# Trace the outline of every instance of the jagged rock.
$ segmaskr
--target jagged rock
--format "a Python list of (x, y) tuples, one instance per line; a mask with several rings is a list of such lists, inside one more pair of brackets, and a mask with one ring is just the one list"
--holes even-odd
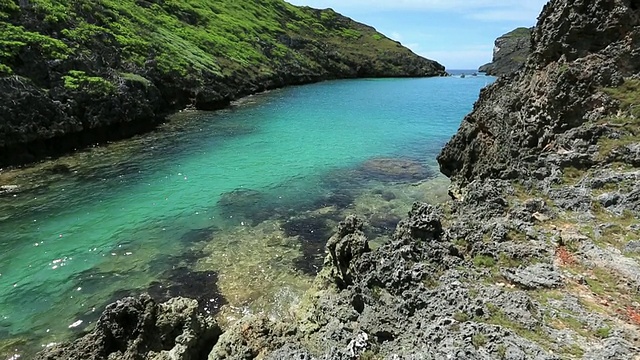
[(336, 282), (339, 287), (343, 288), (352, 284), (354, 275), (353, 262), (363, 254), (370, 251), (367, 239), (363, 231), (364, 222), (355, 216), (349, 216), (343, 221), (339, 223), (337, 233), (329, 239), (326, 246), (329, 253), (325, 261), (325, 268), (329, 269), (330, 275)]
[(521, 27), (503, 35), (496, 39), (493, 54), (492, 62), (484, 65), (479, 68), (479, 72), (484, 72), (488, 75), (500, 76), (512, 74), (524, 66), (525, 61), (531, 52), (531, 34), (533, 29)]
[(18, 191), (20, 187), (17, 185), (3, 185), (1, 186), (0, 187), (0, 195), (13, 193)]
[(609, 192), (611, 193), (606, 193), (602, 194), (597, 197), (597, 201), (603, 206), (608, 208), (609, 207), (614, 206), (618, 204), (621, 198), (621, 194), (616, 192)]
[(615, 161), (623, 162), (636, 167), (640, 166), (640, 143), (635, 143), (628, 145), (624, 146), (614, 149), (610, 155), (608, 160), (612, 162)]
[[(595, 89), (620, 85), (625, 77), (631, 76), (640, 70), (640, 62), (632, 61), (636, 57), (635, 46), (628, 41), (639, 32), (636, 25), (640, 22), (635, 5), (614, 0), (592, 2), (584, 0), (575, 1), (553, 0), (546, 5), (533, 32), (532, 41), (533, 52), (523, 69), (510, 78), (500, 78), (492, 85), (482, 91), (472, 113), (465, 118), (458, 132), (445, 147), (439, 157), (441, 171), (461, 187), (476, 179), (497, 178), (508, 179), (531, 179), (539, 168), (538, 158), (549, 152), (562, 151), (557, 142), (563, 134), (592, 120), (615, 114), (618, 110), (616, 102)], [(620, 68), (619, 63), (627, 64)]]
[(424, 203), (414, 203), (412, 209), (409, 213), (409, 218), (400, 222), (396, 230), (395, 238), (400, 239), (407, 235), (411, 238), (425, 241), (438, 240), (442, 234), (441, 212), (431, 205)]
[(511, 269), (506, 269), (502, 271), (502, 275), (508, 280), (519, 285), (525, 289), (554, 288), (562, 285), (560, 274), (549, 264), (535, 264), (525, 268)]
[(619, 337), (612, 337), (604, 340), (602, 345), (587, 352), (584, 356), (585, 359), (596, 360), (623, 359), (636, 359), (640, 353), (640, 349), (629, 342)]
[(630, 241), (625, 245), (624, 250), (625, 252), (634, 253), (640, 253), (640, 240), (634, 240)]
[(591, 206), (591, 199), (590, 192), (587, 188), (569, 187), (564, 187), (556, 189), (550, 189), (548, 194), (555, 204), (561, 208), (567, 210), (580, 211), (584, 212), (589, 210)]
[[(257, 357), (263, 356), (285, 345), (286, 340), (297, 331), (291, 324), (283, 322), (274, 322), (261, 315), (252, 315), (244, 318), (236, 323), (222, 335), (206, 358), (210, 360), (219, 360), (226, 359), (230, 360), (243, 359), (253, 359)], [(294, 358), (298, 358), (305, 359), (305, 353), (292, 349), (290, 350), (298, 354)], [(198, 359), (203, 359), (206, 357), (201, 357)]]
[(163, 304), (158, 304), (146, 294), (136, 298), (125, 298), (107, 306), (92, 332), (71, 343), (55, 346), (37, 354), (36, 359), (46, 360), (65, 359), (80, 359), (93, 360), (114, 359), (195, 360), (205, 358), (222, 332), (214, 321), (199, 314), (197, 301), (183, 298), (173, 298)]
[(489, 218), (503, 215), (507, 209), (508, 203), (506, 199), (506, 195), (507, 191), (510, 187), (506, 182), (498, 180), (489, 180), (484, 182), (480, 181), (473, 182), (465, 187), (465, 192), (461, 202), (457, 204), (458, 208), (470, 210), (476, 215), (482, 218)]

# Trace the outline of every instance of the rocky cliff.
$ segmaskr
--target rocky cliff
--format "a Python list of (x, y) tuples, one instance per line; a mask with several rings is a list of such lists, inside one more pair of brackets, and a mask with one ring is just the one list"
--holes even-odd
[(328, 241), (326, 261), (313, 289), (285, 322), (258, 315), (245, 318), (212, 341), (209, 359), (534, 359), (637, 359), (640, 355), (640, 223), (640, 137), (639, 133), (640, 75), (639, 49), (640, 1), (620, 0), (552, 0), (544, 8), (532, 37), (533, 52), (522, 71), (485, 89), (471, 114), (464, 119), (458, 132), (439, 155), (441, 170), (452, 179), (451, 201), (439, 205), (415, 204), (389, 241), (376, 250), (369, 249), (361, 221), (352, 216), (341, 223), (336, 234)]
[(336, 78), (444, 75), (444, 68), (435, 62), (420, 57), (371, 28), (329, 10), (295, 7), (281, 0), (239, 1), (190, 0), (186, 1), (109, 1), (7, 0), (0, 3), (0, 165), (25, 162), (98, 142), (124, 137), (150, 129), (168, 113), (187, 107), (198, 109), (217, 109), (244, 95), (283, 86)]
[(492, 62), (479, 67), (479, 71), (494, 76), (501, 76), (511, 74), (523, 67), (524, 64), (531, 51), (531, 34), (533, 29), (521, 27), (514, 30), (499, 37), (495, 42)]

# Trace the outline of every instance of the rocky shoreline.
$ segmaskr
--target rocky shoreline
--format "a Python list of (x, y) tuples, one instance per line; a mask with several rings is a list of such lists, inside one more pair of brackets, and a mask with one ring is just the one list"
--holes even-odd
[[(83, 0), (76, 3), (56, 4), (44, 0), (40, 2), (0, 3), (1, 26), (6, 39), (7, 52), (0, 52), (0, 167), (28, 163), (99, 143), (121, 139), (152, 130), (170, 114), (183, 109), (215, 110), (226, 107), (233, 101), (249, 95), (272, 89), (333, 79), (368, 77), (406, 77), (445, 76), (444, 66), (421, 57), (369, 27), (334, 12), (294, 6), (279, 0), (271, 0), (262, 4), (247, 2), (239, 12), (235, 2), (223, 1), (214, 10), (186, 4), (178, 5), (161, 3), (153, 5), (148, 2), (101, 4)], [(252, 11), (263, 14), (259, 21), (253, 18)], [(243, 32), (248, 39), (237, 39)], [(236, 38), (236, 42), (229, 43), (228, 37)], [(233, 25), (239, 29), (225, 30)]]
[(503, 76), (511, 74), (521, 69), (531, 52), (531, 36), (533, 29), (520, 27), (501, 36), (495, 41), (492, 62), (481, 66), (478, 71), (494, 76)]
[[(552, 0), (545, 6), (532, 36), (533, 51), (523, 70), (488, 87), (438, 159), (442, 172), (452, 180), (451, 200), (441, 205), (415, 204), (388, 242), (372, 252), (357, 217), (346, 218), (328, 242), (324, 266), (304, 301), (284, 321), (254, 314), (221, 331), (187, 310), (177, 311), (176, 303), (190, 303), (179, 298), (159, 307), (174, 309), (172, 315), (190, 322), (160, 321), (139, 311), (112, 311), (150, 303), (147, 298), (122, 300), (109, 308), (93, 333), (70, 344), (59, 345), (40, 354), (39, 359), (87, 358), (182, 359), (640, 359), (640, 222), (640, 143), (636, 105), (640, 102), (640, 68), (637, 39), (640, 34), (640, 4), (624, 0), (586, 1)], [(119, 338), (119, 347), (105, 346), (107, 340)], [(194, 327), (214, 336), (193, 334)], [(197, 339), (209, 339), (203, 348)]]

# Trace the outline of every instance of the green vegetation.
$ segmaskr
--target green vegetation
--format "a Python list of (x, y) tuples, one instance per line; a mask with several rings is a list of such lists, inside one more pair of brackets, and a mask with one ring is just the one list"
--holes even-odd
[(623, 84), (618, 87), (612, 88), (605, 88), (603, 91), (620, 102), (621, 109), (626, 112), (637, 121), (637, 118), (640, 117), (640, 79), (626, 79)]
[(82, 90), (94, 95), (109, 94), (115, 92), (115, 86), (110, 82), (102, 77), (88, 76), (85, 72), (72, 70), (67, 75), (63, 76), (64, 86), (69, 90)]
[(640, 122), (640, 79), (625, 79), (623, 84), (614, 88), (605, 88), (601, 90), (619, 102), (622, 113), (618, 116), (608, 117), (599, 122), (618, 128), (623, 134), (612, 138), (608, 137), (603, 137), (598, 141), (600, 158), (605, 159), (614, 149), (640, 142), (640, 136), (637, 132)]
[(470, 320), (470, 316), (463, 312), (458, 312), (453, 315), (453, 317), (454, 319), (459, 322), (465, 322)]
[(368, 350), (364, 352), (359, 356), (359, 360), (378, 360), (383, 358), (383, 357), (376, 353), (370, 350)]
[(566, 184), (574, 184), (581, 180), (585, 174), (585, 172), (581, 170), (574, 167), (565, 167), (567, 168), (563, 168), (563, 182)]
[(485, 345), (488, 341), (485, 335), (481, 334), (482, 333), (477, 333), (472, 336), (472, 344), (477, 348), (479, 348)]
[(511, 319), (499, 308), (490, 303), (486, 305), (490, 313), (488, 319), (485, 319), (484, 322), (509, 329), (518, 335), (522, 337), (537, 343), (544, 347), (550, 345), (553, 341), (548, 334), (543, 331), (541, 327), (537, 327), (533, 329), (530, 329), (519, 323)]
[(531, 31), (529, 28), (523, 27), (519, 27), (508, 33), (502, 36), (504, 37), (513, 38), (517, 38), (530, 37), (531, 35)]
[(473, 262), (474, 266), (479, 267), (491, 268), (495, 266), (496, 262), (494, 258), (490, 256), (486, 255), (476, 255), (473, 260)]
[[(162, 1), (106, 0), (95, 1), (31, 0), (29, 6), (21, 9), (17, 0), (0, 0), (0, 73), (9, 74), (16, 72), (24, 52), (50, 60), (91, 57), (118, 54), (123, 63), (121, 70), (137, 69), (152, 66), (163, 74), (196, 80), (204, 74), (223, 77), (242, 71), (248, 76), (258, 77), (272, 74), (284, 64), (298, 68), (319, 69), (318, 61), (326, 61), (326, 57), (318, 57), (317, 49), (301, 49), (290, 44), (313, 44), (320, 40), (328, 51), (338, 51), (346, 61), (356, 62), (368, 59), (380, 67), (389, 65), (375, 63), (392, 52), (410, 54), (408, 50), (371, 29), (341, 16), (331, 10), (317, 10), (293, 6), (281, 0), (240, 1), (236, 0), (166, 0)], [(66, 88), (81, 86), (75, 79), (83, 76), (71, 74), (64, 79)]]
[(611, 328), (609, 327), (602, 327), (604, 328), (599, 328), (596, 332), (596, 337), (604, 339), (604, 338), (608, 338), (610, 336)]
[(577, 358), (580, 358), (584, 356), (585, 351), (576, 344), (572, 344), (571, 346), (564, 346), (561, 348), (561, 352), (567, 355), (570, 355)]

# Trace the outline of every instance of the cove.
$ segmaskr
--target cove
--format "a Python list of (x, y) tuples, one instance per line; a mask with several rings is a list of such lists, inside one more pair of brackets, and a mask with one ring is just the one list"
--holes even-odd
[(476, 101), (480, 89), (493, 81), (493, 77), (469, 77), (464, 78), (372, 79), (327, 82), (278, 90), (244, 99), (226, 110), (215, 112), (186, 112), (178, 114), (155, 132), (129, 140), (95, 148), (31, 167), (1, 174), (0, 185), (20, 185), (20, 192), (0, 195), (0, 354), (30, 353), (49, 343), (62, 341), (90, 328), (106, 304), (117, 298), (146, 291), (159, 298), (179, 295), (199, 298), (204, 311), (217, 314), (222, 321), (231, 321), (249, 311), (269, 311), (275, 316), (286, 316), (286, 308), (300, 297), (321, 264), (324, 244), (337, 224), (348, 214), (358, 214), (367, 220), (369, 236), (382, 242), (414, 200), (437, 201), (446, 197), (446, 180), (438, 174), (435, 157)]

